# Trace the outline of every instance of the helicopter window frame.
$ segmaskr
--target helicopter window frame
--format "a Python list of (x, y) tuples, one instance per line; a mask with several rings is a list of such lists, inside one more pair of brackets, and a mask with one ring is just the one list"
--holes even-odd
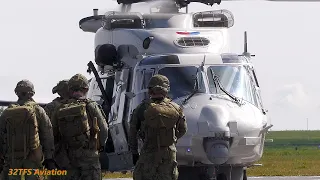
[[(136, 77), (135, 78), (133, 86), (135, 90), (134, 89), (135, 94), (138, 94), (146, 92), (147, 88), (147, 85), (152, 76), (156, 73), (156, 68), (154, 67), (147, 68), (143, 67), (145, 68), (140, 68), (136, 69), (134, 77)], [(146, 76), (144, 75), (147, 73), (151, 73), (149, 74), (150, 78), (149, 80), (146, 80)]]
[[(140, 90), (144, 90), (147, 89), (148, 84), (150, 80), (154, 74), (156, 70), (154, 69), (156, 68), (144, 68), (142, 71), (142, 75), (143, 79), (141, 83)], [(150, 77), (147, 81), (146, 78), (146, 73), (151, 73), (149, 74), (150, 76)]]
[[(256, 90), (255, 88), (255, 84), (252, 80), (252, 77), (246, 66), (247, 66), (247, 64), (239, 63), (234, 63), (232, 64), (207, 64), (204, 69), (206, 75), (208, 86), (208, 91), (210, 94), (214, 94), (210, 87), (211, 85), (211, 81), (208, 79), (210, 78), (212, 79), (208, 72), (209, 69), (210, 71), (210, 67), (214, 66), (217, 67), (217, 66), (224, 67), (239, 67), (244, 69), (246, 76), (247, 80), (248, 81), (244, 82), (250, 86), (246, 86), (247, 92), (247, 97), (249, 94), (249, 99), (245, 98), (241, 97), (238, 98), (242, 99), (247, 102), (260, 109), (259, 103), (257, 104), (255, 103), (254, 96), (256, 93), (252, 92)], [(227, 88), (226, 90), (229, 92), (229, 91)], [(249, 100), (250, 98), (251, 99), (251, 101)], [(221, 90), (217, 91), (220, 92), (220, 91)], [(221, 94), (219, 93), (218, 93), (216, 94)], [(233, 94), (232, 92), (231, 94)], [(249, 91), (251, 92), (248, 92)]]
[(258, 84), (256, 80), (256, 76), (255, 78), (252, 67), (247, 65), (246, 69), (248, 74), (250, 78), (252, 91), (253, 99), (255, 106), (258, 107), (261, 111), (263, 108), (263, 107), (261, 103), (261, 97), (260, 99), (258, 88), (259, 88)]
[(256, 83), (252, 75), (252, 73), (250, 65), (246, 64), (245, 66), (244, 64), (244, 67), (249, 78), (250, 84), (250, 91), (252, 103), (251, 101), (252, 105), (253, 104), (260, 109), (259, 103), (256, 95), (256, 89), (255, 87)]
[[(193, 67), (197, 68), (199, 70), (196, 75), (196, 77), (198, 81), (198, 87), (200, 91), (196, 93), (208, 93), (207, 83), (204, 76), (206, 76), (205, 75), (201, 69), (201, 65), (197, 64), (189, 64), (185, 65), (179, 64), (160, 64), (162, 65), (158, 65), (157, 69), (156, 74), (161, 74), (159, 73), (162, 69), (169, 68), (178, 68)], [(172, 92), (172, 87), (171, 82), (169, 77), (170, 84), (170, 88), (169, 95), (171, 90)], [(184, 96), (178, 96), (180, 97), (175, 97), (179, 99), (180, 98)], [(170, 98), (172, 98), (171, 96)]]

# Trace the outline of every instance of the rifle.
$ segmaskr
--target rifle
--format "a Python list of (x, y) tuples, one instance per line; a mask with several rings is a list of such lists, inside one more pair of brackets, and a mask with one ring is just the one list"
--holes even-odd
[(91, 61), (87, 64), (88, 66), (88, 72), (91, 73), (92, 71), (98, 84), (100, 90), (102, 94), (102, 99), (106, 102), (107, 102), (108, 105), (111, 105), (109, 101), (108, 102), (108, 98), (103, 86), (102, 83), (100, 76), (99, 76), (97, 71), (92, 61)]

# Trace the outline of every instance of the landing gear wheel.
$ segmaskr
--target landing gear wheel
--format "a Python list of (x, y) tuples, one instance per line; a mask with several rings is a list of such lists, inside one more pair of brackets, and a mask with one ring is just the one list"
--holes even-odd
[(179, 169), (179, 175), (178, 180), (184, 180), (188, 179), (193, 180), (214, 180), (215, 178), (214, 167), (192, 167), (180, 166)]

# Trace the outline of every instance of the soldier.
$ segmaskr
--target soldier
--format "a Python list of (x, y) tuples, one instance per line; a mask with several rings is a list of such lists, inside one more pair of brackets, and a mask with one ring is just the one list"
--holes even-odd
[[(15, 92), (18, 97), (17, 103), (9, 106), (2, 114), (0, 118), (0, 140), (4, 142), (3, 151), (5, 159), (5, 166), (3, 172), (3, 179), (22, 179), (21, 175), (13, 175), (17, 172), (11, 169), (39, 169), (43, 168), (42, 164), (48, 169), (55, 169), (55, 164), (53, 160), (54, 146), (54, 141), (51, 122), (43, 108), (36, 104), (32, 97), (35, 93), (34, 86), (29, 80), (21, 80), (16, 84)], [(26, 180), (37, 179), (40, 178), (35, 175), (24, 174)]]
[[(130, 129), (129, 146), (133, 156), (133, 162), (136, 166), (133, 175), (133, 180), (151, 180), (155, 179), (160, 180), (177, 180), (178, 176), (178, 172), (176, 156), (176, 141), (186, 133), (187, 129), (186, 120), (181, 107), (169, 99), (167, 96), (169, 89), (169, 82), (168, 78), (162, 75), (155, 75), (150, 80), (148, 87), (148, 92), (150, 96), (150, 100), (145, 100), (134, 110), (130, 124)], [(142, 139), (143, 143), (140, 158), (138, 152), (138, 141), (137, 136)]]
[(53, 129), (55, 138), (59, 140), (59, 144), (67, 150), (69, 156), (67, 156), (71, 166), (67, 168), (68, 173), (66, 179), (71, 180), (101, 180), (101, 165), (99, 159), (99, 152), (104, 149), (104, 146), (108, 136), (108, 129), (106, 117), (101, 108), (96, 102), (86, 98), (86, 95), (88, 91), (88, 82), (87, 78), (80, 74), (76, 74), (69, 80), (68, 85), (70, 95), (70, 99), (63, 100), (61, 105), (55, 110), (52, 116)]
[[(61, 100), (62, 101), (69, 98), (68, 85), (68, 80), (61, 80), (63, 81), (59, 81), (57, 85), (54, 88), (53, 86), (52, 92), (53, 94), (58, 93), (59, 96), (61, 96), (54, 99), (54, 100), (46, 105), (44, 109), (49, 117), (51, 118), (51, 116), (53, 113), (56, 107), (57, 107), (61, 104)], [(66, 149), (59, 146), (58, 139), (55, 139), (55, 148), (54, 159), (59, 169), (66, 169), (70, 166), (70, 162), (68, 161)], [(61, 176), (52, 176), (51, 175), (50, 180), (59, 180), (64, 178)]]
[(52, 114), (56, 106), (59, 105), (62, 100), (69, 98), (68, 89), (68, 80), (61, 80), (63, 81), (59, 81), (59, 82), (52, 90), (52, 92), (53, 94), (58, 93), (59, 96), (61, 96), (54, 99), (54, 100), (46, 105), (44, 109), (49, 117), (50, 119)]
[[(57, 107), (62, 103), (60, 102), (68, 98), (69, 98), (68, 85), (68, 80), (61, 80), (63, 81), (59, 81), (57, 85), (54, 88), (53, 86), (52, 92), (53, 94), (58, 93), (59, 96), (61, 96), (54, 99), (54, 100), (46, 105), (44, 109), (49, 117), (51, 118), (51, 116), (53, 113), (56, 107)], [(57, 164), (59, 169), (65, 169), (69, 166), (69, 162), (67, 158), (67, 153), (65, 149), (59, 146), (58, 142), (58, 139), (55, 139), (55, 146), (54, 159)], [(52, 180), (58, 180), (63, 178), (60, 176), (53, 176), (49, 178)]]

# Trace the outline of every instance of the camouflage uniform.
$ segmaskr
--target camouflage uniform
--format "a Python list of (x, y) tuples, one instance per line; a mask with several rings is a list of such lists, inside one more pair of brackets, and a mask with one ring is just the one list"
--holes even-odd
[(51, 118), (51, 114), (52, 114), (56, 106), (57, 107), (59, 105), (62, 100), (69, 98), (68, 91), (68, 80), (61, 80), (52, 90), (52, 92), (53, 94), (58, 93), (59, 96), (61, 96), (54, 99), (54, 100), (46, 105), (44, 109), (46, 112), (49, 118)]
[[(53, 94), (58, 93), (58, 94), (60, 97), (55, 98), (52, 102), (48, 103), (44, 108), (44, 109), (49, 117), (51, 118), (51, 116), (53, 113), (56, 107), (58, 107), (61, 103), (64, 100), (69, 98), (68, 85), (68, 80), (61, 80), (54, 88), (53, 86), (52, 92)], [(59, 169), (64, 169), (69, 166), (69, 162), (67, 161), (64, 160), (67, 159), (67, 155), (65, 149), (61, 148), (60, 149), (59, 143), (56, 142), (58, 140), (56, 139), (55, 138), (55, 148), (54, 159), (57, 164)], [(51, 175), (50, 180), (59, 180), (64, 178), (61, 176), (52, 176)]]
[[(66, 168), (68, 173), (65, 179), (70, 180), (98, 180), (102, 179), (101, 172), (101, 165), (99, 159), (99, 152), (104, 146), (108, 136), (108, 128), (106, 118), (100, 106), (95, 102), (84, 97), (88, 90), (88, 80), (84, 76), (80, 74), (76, 74), (69, 80), (68, 84), (70, 95), (70, 99), (62, 101), (62, 105), (66, 105), (70, 103), (86, 102), (86, 110), (91, 127), (92, 129), (93, 119), (97, 119), (97, 124), (100, 131), (98, 141), (100, 147), (96, 147), (94, 148), (90, 147), (91, 137), (93, 136), (85, 133), (76, 137), (68, 137), (62, 136), (61, 127), (59, 127), (58, 112), (62, 107), (57, 108), (52, 116), (52, 121), (54, 132), (55, 139), (59, 139), (59, 144), (66, 150), (68, 159), (70, 166)], [(69, 127), (70, 131), (77, 128)], [(76, 146), (73, 144), (81, 144), (81, 146), (74, 147)]]
[[(27, 157), (21, 157), (21, 152), (12, 151), (9, 146), (10, 142), (9, 141), (10, 137), (7, 130), (8, 124), (12, 121), (7, 121), (5, 116), (7, 109), (3, 113), (0, 118), (0, 140), (4, 142), (3, 148), (3, 152), (5, 159), (5, 165), (2, 176), (2, 179), (14, 179), (19, 180), (22, 178), (19, 176), (8, 176), (8, 173), (13, 173), (8, 170), (14, 168), (39, 169), (43, 168), (43, 163), (46, 168), (50, 169), (54, 169), (55, 165), (53, 160), (54, 146), (54, 140), (53, 136), (52, 125), (48, 117), (43, 108), (36, 104), (32, 97), (35, 93), (33, 84), (27, 80), (23, 80), (18, 82), (16, 87), (15, 92), (19, 98), (17, 104), (21, 105), (25, 105), (29, 104), (33, 106), (35, 111), (35, 114), (38, 126), (37, 130), (39, 134), (38, 134), (40, 146), (35, 149), (29, 149), (29, 146), (24, 145), (25, 148), (28, 148), (28, 151), (23, 154)], [(25, 175), (25, 180), (31, 180), (40, 179), (40, 177), (35, 176), (31, 176)], [(23, 136), (22, 132), (20, 136)], [(14, 154), (11, 153), (14, 152)]]
[[(176, 124), (175, 132), (176, 140), (180, 138), (185, 134), (187, 130), (187, 126), (184, 114), (181, 107), (170, 100), (166, 96), (169, 90), (169, 80), (164, 76), (160, 75), (156, 75), (151, 78), (148, 86), (149, 90), (149, 95), (151, 91), (154, 94), (162, 94), (162, 98), (156, 98), (151, 96), (151, 100), (147, 100), (142, 103), (134, 110), (130, 124), (130, 129), (129, 146), (133, 154), (134, 164), (136, 164), (135, 169), (133, 175), (133, 180), (177, 180), (178, 176), (178, 172), (176, 156), (176, 141), (170, 145), (166, 147), (160, 147), (157, 144), (157, 139), (150, 139), (148, 140), (145, 136), (147, 129), (145, 125), (145, 120), (146, 114), (145, 112), (149, 105), (148, 101), (151, 101), (151, 103), (155, 103), (170, 102), (174, 108), (171, 108), (170, 111), (174, 111), (178, 113)], [(138, 151), (138, 138), (141, 138), (144, 143), (139, 158)]]

